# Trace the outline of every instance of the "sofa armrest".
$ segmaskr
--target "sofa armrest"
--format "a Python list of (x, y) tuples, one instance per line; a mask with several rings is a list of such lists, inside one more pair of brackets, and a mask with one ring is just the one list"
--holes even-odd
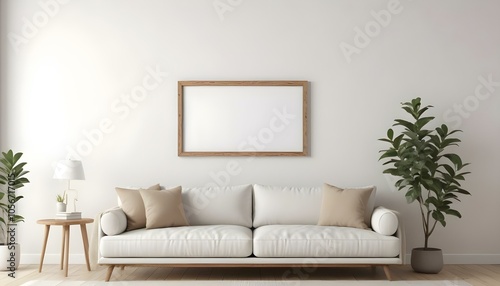
[(371, 219), (371, 223), (372, 229), (376, 232), (387, 236), (391, 236), (395, 234), (398, 229), (399, 225), (399, 220), (397, 215), (395, 211), (379, 206), (374, 209)]
[(125, 214), (120, 207), (116, 207), (106, 211), (102, 213), (100, 220), (100, 228), (103, 233), (108, 236), (118, 235), (122, 233), (126, 230), (127, 224), (127, 219)]
[(107, 235), (116, 235), (125, 231), (127, 224), (126, 215), (120, 207), (114, 207), (96, 215), (94, 222), (94, 227), (89, 245), (89, 260), (91, 269), (93, 270), (97, 269), (97, 266), (101, 257), (99, 249), (99, 243), (102, 238)]
[[(375, 232), (387, 235), (392, 232), (391, 236), (393, 235), (400, 239), (400, 253), (399, 257), (403, 265), (406, 261), (406, 240), (404, 226), (401, 219), (399, 212), (383, 207), (379, 206), (374, 209), (372, 216), (372, 228)], [(395, 224), (395, 230), (393, 233), (392, 230)], [(385, 231), (380, 230), (385, 228)]]

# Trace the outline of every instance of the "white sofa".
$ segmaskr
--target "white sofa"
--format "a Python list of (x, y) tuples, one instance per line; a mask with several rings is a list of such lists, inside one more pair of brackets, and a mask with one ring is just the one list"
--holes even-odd
[(182, 188), (182, 204), (189, 226), (153, 228), (143, 228), (127, 231), (127, 216), (120, 207), (104, 212), (101, 217), (99, 227), (98, 263), (109, 267), (105, 281), (110, 280), (114, 268), (128, 266), (210, 267), (359, 267), (382, 266), (387, 277), (390, 281), (389, 265), (402, 264), (404, 260), (404, 233), (396, 212), (380, 207), (373, 208), (375, 188), (365, 208), (365, 219), (371, 227), (365, 229), (361, 228), (317, 225), (322, 209), (322, 187), (279, 187), (256, 185), (245, 185), (219, 188)]

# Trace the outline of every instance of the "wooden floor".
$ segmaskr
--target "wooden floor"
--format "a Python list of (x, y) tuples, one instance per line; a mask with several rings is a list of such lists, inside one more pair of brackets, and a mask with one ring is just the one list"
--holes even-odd
[[(110, 281), (165, 280), (271, 280), (275, 281), (298, 280), (386, 280), (383, 269), (378, 267), (374, 270), (370, 268), (247, 268), (168, 268), (146, 267), (127, 267), (123, 270), (115, 269)], [(390, 266), (393, 280), (463, 280), (475, 286), (493, 285), (500, 285), (500, 265), (446, 265), (439, 274), (429, 275), (414, 273), (408, 265), (402, 266)], [(64, 278), (64, 274), (59, 265), (44, 265), (42, 273), (38, 273), (38, 265), (23, 265), (15, 272), (16, 278), (8, 277), (9, 272), (0, 272), (0, 285), (19, 285), (34, 280), (96, 281), (104, 281), (107, 268), (101, 267), (94, 271), (88, 272), (85, 265), (70, 265), (68, 278)]]

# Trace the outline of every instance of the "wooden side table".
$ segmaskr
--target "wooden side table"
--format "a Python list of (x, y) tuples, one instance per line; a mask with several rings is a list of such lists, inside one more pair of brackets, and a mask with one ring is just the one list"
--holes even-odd
[(87, 233), (86, 224), (94, 222), (94, 220), (90, 218), (83, 218), (81, 219), (70, 220), (54, 219), (46, 219), (38, 220), (37, 223), (45, 225), (45, 232), (43, 245), (40, 262), (39, 268), (39, 272), (43, 271), (42, 270), (43, 262), (45, 254), (50, 228), (53, 225), (58, 225), (63, 227), (62, 249), (61, 254), (61, 270), (65, 270), (65, 277), (69, 276), (68, 275), (69, 248), (70, 230), (70, 225), (80, 225), (81, 232), (83, 243), (86, 262), (87, 268), (90, 272), (89, 253), (89, 245)]

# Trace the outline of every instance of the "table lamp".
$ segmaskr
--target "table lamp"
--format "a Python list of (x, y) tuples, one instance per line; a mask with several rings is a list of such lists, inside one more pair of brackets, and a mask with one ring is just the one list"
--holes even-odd
[(57, 162), (53, 178), (55, 179), (68, 180), (68, 188), (64, 192), (63, 196), (64, 200), (68, 203), (67, 198), (68, 192), (74, 192), (73, 201), (73, 212), (76, 212), (77, 190), (71, 189), (70, 184), (71, 180), (84, 180), (85, 176), (83, 166), (81, 161), (73, 160), (61, 160)]

